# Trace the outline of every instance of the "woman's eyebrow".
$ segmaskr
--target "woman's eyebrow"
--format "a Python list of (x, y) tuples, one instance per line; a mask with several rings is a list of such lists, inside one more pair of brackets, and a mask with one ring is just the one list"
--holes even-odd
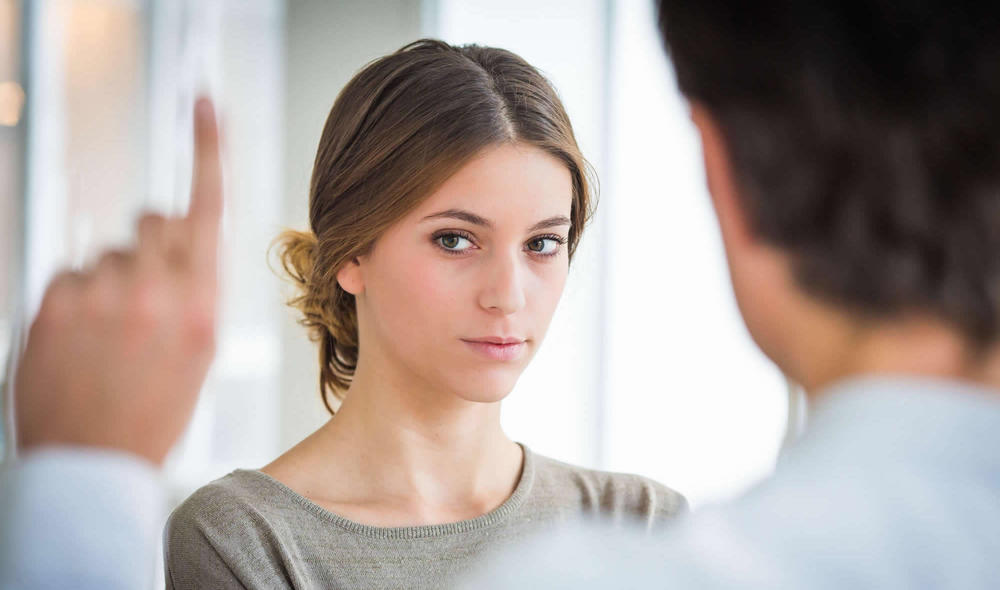
[[(445, 218), (455, 219), (490, 229), (494, 228), (493, 222), (481, 216), (466, 210), (458, 209), (449, 209), (426, 216), (422, 221)], [(571, 220), (567, 217), (562, 215), (558, 215), (543, 220), (535, 224), (528, 229), (528, 232), (533, 232), (545, 229), (567, 225), (571, 225)]]
[(451, 218), (467, 222), (476, 225), (492, 229), (494, 225), (492, 222), (478, 215), (468, 211), (459, 209), (450, 209), (423, 217), (423, 221), (441, 218)]
[(532, 226), (528, 231), (533, 232), (554, 227), (566, 225), (571, 225), (571, 222), (569, 218), (565, 216), (560, 215), (558, 216), (554, 216), (541, 221)]

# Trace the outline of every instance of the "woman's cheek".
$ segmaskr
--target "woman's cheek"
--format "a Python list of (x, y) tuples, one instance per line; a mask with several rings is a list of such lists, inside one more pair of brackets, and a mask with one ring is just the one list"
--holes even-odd
[(459, 297), (456, 271), (454, 261), (446, 260), (429, 260), (422, 258), (414, 261), (407, 268), (405, 281), (406, 285), (400, 291), (405, 292), (408, 303), (412, 308), (419, 305), (428, 310), (444, 307), (450, 307), (457, 303)]
[(544, 301), (546, 307), (553, 310), (562, 296), (568, 277), (568, 269), (564, 266), (555, 261), (543, 267), (536, 275), (537, 281), (536, 292), (540, 299)]

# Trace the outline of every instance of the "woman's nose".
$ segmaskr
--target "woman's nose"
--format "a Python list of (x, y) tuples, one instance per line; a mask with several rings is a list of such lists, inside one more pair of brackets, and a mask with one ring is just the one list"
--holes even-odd
[(526, 298), (522, 273), (524, 272), (519, 254), (512, 255), (505, 253), (493, 256), (485, 270), (484, 282), (479, 297), (480, 306), (490, 312), (508, 315), (516, 312), (524, 308), (526, 304)]

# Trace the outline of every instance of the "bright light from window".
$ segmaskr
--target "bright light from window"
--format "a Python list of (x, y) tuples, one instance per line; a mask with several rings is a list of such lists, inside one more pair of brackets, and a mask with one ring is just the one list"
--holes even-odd
[(782, 374), (756, 349), (746, 332), (732, 296), (721, 243), (703, 175), (699, 141), (656, 30), (651, 1), (632, 1), (617, 3), (612, 80), (611, 162), (604, 203), (611, 220), (608, 235), (609, 324), (607, 348), (608, 376), (608, 463), (618, 468), (650, 475), (686, 494), (694, 505), (731, 496), (771, 471), (784, 431), (787, 390)]

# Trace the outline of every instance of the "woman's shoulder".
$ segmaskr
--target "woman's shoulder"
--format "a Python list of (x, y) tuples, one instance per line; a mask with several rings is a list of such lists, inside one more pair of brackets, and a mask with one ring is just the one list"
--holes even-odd
[(202, 534), (206, 531), (223, 531), (238, 522), (245, 523), (248, 513), (264, 510), (274, 503), (274, 490), (264, 474), (249, 470), (237, 470), (199, 488), (174, 509), (167, 522), (167, 535), (178, 529), (198, 529)]
[(638, 517), (645, 520), (652, 520), (679, 515), (687, 510), (687, 503), (683, 495), (658, 481), (637, 474), (599, 470), (575, 465), (534, 453), (536, 494), (571, 502), (578, 501), (586, 512), (596, 511), (614, 517), (619, 515)]
[(260, 471), (237, 470), (198, 489), (179, 505), (168, 518), (164, 533), (164, 551), (168, 588), (209, 587), (242, 587), (251, 583), (257, 587), (280, 586), (282, 569), (276, 561), (273, 543), (289, 525), (286, 515), (294, 508), (280, 492), (279, 486)]

